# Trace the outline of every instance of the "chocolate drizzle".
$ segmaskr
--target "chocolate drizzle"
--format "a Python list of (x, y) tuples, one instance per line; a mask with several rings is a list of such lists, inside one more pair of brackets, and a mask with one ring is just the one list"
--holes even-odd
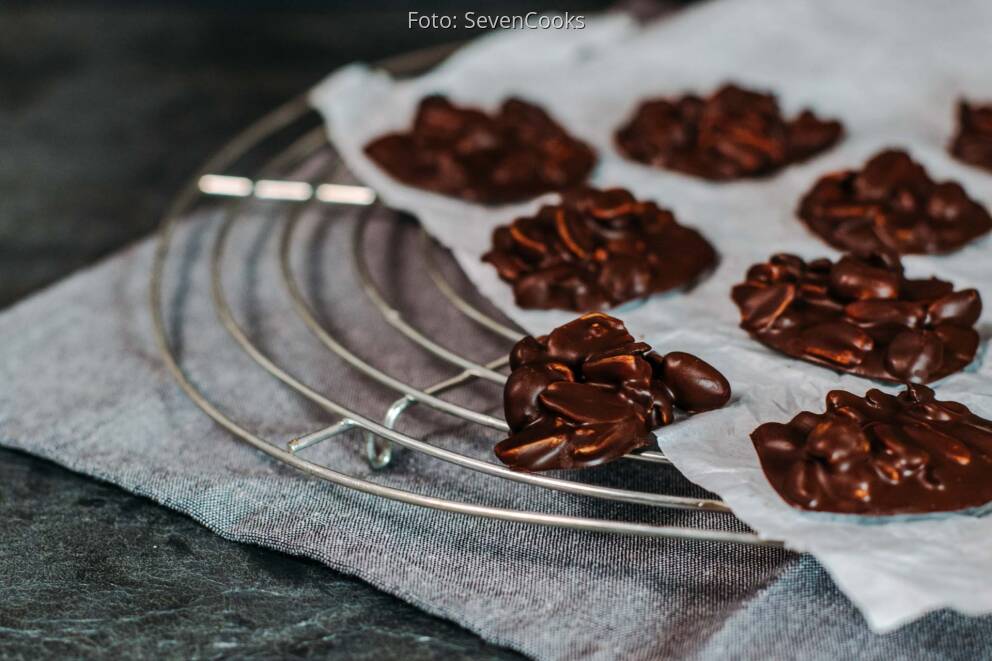
[(872, 388), (863, 398), (837, 389), (826, 396), (826, 413), (801, 412), (788, 423), (764, 423), (750, 435), (768, 480), (783, 499), (796, 508), (818, 511), (883, 515), (953, 511), (981, 506), (992, 501), (992, 421), (977, 416), (961, 403), (935, 400), (934, 392), (926, 386), (911, 385), (896, 397)]
[(503, 280), (512, 284), (516, 303), (523, 308), (553, 308), (580, 311), (596, 310), (689, 284), (714, 265), (717, 256), (712, 246), (697, 231), (678, 224), (672, 213), (651, 202), (639, 202), (625, 189), (601, 190), (582, 188), (565, 194), (559, 204), (543, 207), (533, 216), (515, 219), (511, 225), (497, 228), (493, 235), (493, 248), (482, 258), (494, 265)]
[(484, 204), (500, 204), (527, 200), (541, 194), (574, 186), (583, 182), (595, 164), (595, 154), (589, 146), (571, 136), (543, 110), (537, 106), (515, 98), (505, 101), (496, 114), (490, 115), (477, 109), (457, 107), (443, 96), (428, 96), (420, 102), (411, 130), (380, 136), (364, 147), (367, 155), (394, 178), (406, 184), (446, 195)]
[(674, 421), (674, 406), (692, 413), (723, 407), (732, 393), (726, 378), (711, 366), (689, 353), (673, 352), (663, 357), (628, 333), (622, 321), (602, 313), (589, 313), (552, 331), (549, 335), (536, 338), (528, 336), (516, 344), (509, 357), (512, 370), (504, 390), (505, 415), (512, 434), (494, 447), (498, 458), (515, 470), (532, 471), (589, 467), (612, 461), (649, 443), (650, 431)]
[(848, 254), (835, 263), (825, 258), (807, 262), (794, 255), (780, 254), (749, 269), (745, 282), (734, 287), (731, 296), (741, 311), (741, 326), (762, 343), (789, 356), (883, 381), (928, 383), (962, 369), (974, 358), (980, 339), (973, 327), (980, 315), (983, 303), (976, 289), (954, 291), (951, 283), (937, 279), (915, 280), (905, 279), (899, 258), (890, 253), (871, 253), (863, 255)]
[(944, 253), (955, 250), (992, 229), (992, 218), (984, 207), (970, 198), (958, 182), (934, 182), (922, 166), (912, 160), (905, 151), (890, 150), (879, 153), (869, 160), (862, 169), (841, 171), (822, 177), (801, 200), (798, 215), (814, 233), (839, 250), (892, 250), (900, 254)]
[(974, 105), (966, 101), (960, 101), (957, 109), (958, 127), (957, 132), (950, 145), (949, 152), (963, 162), (992, 171), (992, 105)]
[(774, 96), (726, 84), (707, 99), (689, 95), (672, 99), (652, 99), (641, 104), (629, 122), (616, 131), (615, 139), (620, 152), (635, 161), (712, 180), (728, 180), (769, 175), (789, 164), (804, 160), (830, 147), (840, 139), (843, 129), (838, 121), (822, 121), (807, 109), (790, 121), (784, 118)]

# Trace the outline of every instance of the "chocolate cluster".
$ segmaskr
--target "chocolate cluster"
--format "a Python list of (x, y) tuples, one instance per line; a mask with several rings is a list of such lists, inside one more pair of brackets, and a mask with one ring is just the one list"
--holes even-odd
[(651, 202), (641, 202), (625, 189), (599, 190), (585, 187), (563, 194), (560, 204), (542, 207), (534, 216), (522, 217), (494, 231), (492, 249), (482, 257), (495, 266), (501, 279), (512, 284), (516, 303), (522, 308), (561, 309), (584, 311), (602, 309), (691, 283), (716, 263), (716, 251), (700, 233), (677, 222), (672, 213)]
[(615, 140), (620, 151), (630, 159), (650, 165), (682, 172), (710, 180), (729, 180), (769, 175), (789, 164), (801, 161), (827, 149), (839, 140), (844, 130), (838, 121), (820, 119), (807, 109), (789, 120), (784, 117), (774, 96), (726, 84), (708, 98), (691, 95), (669, 99), (652, 99), (641, 104), (628, 123), (616, 131)]
[(750, 434), (767, 479), (784, 500), (795, 507), (808, 510), (875, 515), (907, 514), (961, 510), (985, 505), (992, 500), (992, 421), (977, 416), (961, 403), (936, 400), (931, 388), (912, 384), (896, 397), (872, 388), (863, 398), (838, 389), (827, 394), (825, 413), (801, 412), (787, 424), (765, 422)]
[(525, 338), (516, 344), (510, 356), (511, 372), (504, 390), (504, 408), (511, 435), (496, 445), (495, 453), (500, 460), (515, 470), (535, 471), (589, 467), (609, 462), (649, 443), (651, 430), (673, 422), (675, 406), (691, 414), (721, 407), (730, 399), (731, 389), (725, 377), (709, 364), (687, 353), (675, 352), (662, 356), (629, 334), (621, 321), (602, 313), (589, 313), (554, 330), (547, 336)]
[(924, 168), (900, 150), (888, 150), (875, 155), (861, 169), (836, 172), (821, 178), (801, 200), (798, 215), (814, 233), (839, 250), (893, 250), (901, 254), (946, 253), (955, 250), (992, 229), (992, 218), (983, 206), (970, 198), (960, 184), (951, 181), (938, 183), (931, 179)]
[(906, 279), (899, 258), (892, 253), (847, 254), (835, 263), (823, 258), (807, 262), (796, 256), (781, 253), (749, 269), (745, 282), (734, 286), (731, 296), (741, 311), (741, 326), (761, 343), (790, 356), (843, 371), (885, 381), (927, 383), (962, 369), (973, 360), (980, 340), (974, 326), (982, 311), (981, 295), (974, 289), (954, 291), (951, 283), (934, 278), (927, 280)]
[(992, 105), (974, 105), (966, 101), (960, 101), (957, 110), (958, 125), (957, 132), (950, 145), (950, 152), (961, 161), (992, 171)]
[(494, 115), (490, 115), (478, 109), (457, 107), (443, 96), (428, 96), (420, 102), (411, 130), (380, 136), (364, 147), (367, 155), (394, 178), (408, 185), (479, 203), (498, 204), (523, 201), (545, 193), (577, 185), (584, 181), (595, 164), (595, 154), (589, 146), (571, 136), (540, 107), (515, 98), (505, 101)]

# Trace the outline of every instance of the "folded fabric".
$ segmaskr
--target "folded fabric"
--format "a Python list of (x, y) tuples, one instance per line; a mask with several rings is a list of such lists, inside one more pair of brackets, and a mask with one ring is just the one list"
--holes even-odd
[[(813, 559), (781, 551), (704, 543), (623, 538), (473, 519), (402, 505), (358, 494), (305, 476), (236, 441), (186, 399), (163, 366), (152, 339), (146, 296), (152, 247), (147, 241), (0, 314), (0, 442), (118, 485), (186, 513), (227, 538), (311, 557), (369, 582), (435, 614), (452, 619), (492, 641), (541, 659), (765, 658), (788, 656), (816, 659), (851, 657), (886, 659), (933, 654), (948, 658), (983, 658), (992, 652), (992, 618), (970, 619), (944, 611), (883, 638), (874, 635)], [(238, 349), (217, 322), (210, 296), (207, 257), (217, 220), (207, 215), (182, 226), (170, 265), (165, 299), (167, 326), (191, 378), (237, 420), (278, 444), (331, 420), (278, 385)], [(248, 213), (233, 232), (224, 278), (238, 319), (261, 345), (295, 374), (337, 400), (371, 415), (380, 414), (395, 396), (365, 381), (325, 351), (294, 316), (276, 273), (276, 222)], [(322, 222), (307, 218), (294, 256), (307, 294), (342, 341), (401, 377), (423, 386), (452, 373), (393, 333), (359, 292), (350, 265), (351, 218)], [(395, 486), (477, 502), (591, 516), (740, 529), (725, 515), (655, 510), (591, 501), (488, 478), (412, 454), (400, 453), (394, 468), (374, 476)], [(508, 346), (477, 330), (440, 301), (420, 267), (414, 227), (373, 218), (369, 236), (380, 249), (369, 253), (371, 268), (418, 324), (443, 336), (458, 349), (485, 358), (502, 354)], [(494, 434), (420, 411), (400, 426), (435, 443), (490, 460)], [(666, 467), (617, 464), (588, 475), (600, 483), (699, 496), (702, 492)], [(353, 474), (370, 477), (359, 435), (350, 434), (307, 450), (307, 456)], [(458, 400), (481, 409), (498, 407), (498, 389), (485, 386), (463, 393)]]

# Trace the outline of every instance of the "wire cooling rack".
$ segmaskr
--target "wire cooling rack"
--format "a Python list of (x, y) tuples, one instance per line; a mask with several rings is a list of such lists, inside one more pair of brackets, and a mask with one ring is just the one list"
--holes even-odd
[[(467, 422), (506, 432), (506, 421), (442, 398), (444, 394), (480, 380), (504, 384), (507, 357), (484, 363), (458, 353), (412, 324), (373, 280), (367, 260), (364, 238), (367, 224), (359, 220), (352, 247), (353, 268), (364, 293), (381, 314), (382, 321), (398, 330), (416, 350), (427, 352), (457, 369), (453, 376), (421, 389), (393, 376), (354, 353), (321, 322), (303, 292), (289, 257), (301, 216), (312, 205), (328, 206), (328, 211), (362, 208), (363, 219), (372, 212), (393, 213), (381, 208), (372, 189), (355, 184), (328, 143), (314, 113), (302, 97), (289, 102), (243, 131), (204, 164), (177, 196), (162, 221), (152, 269), (149, 299), (155, 337), (166, 366), (188, 397), (212, 419), (236, 437), (281, 462), (328, 482), (383, 498), (457, 514), (523, 523), (608, 533), (769, 546), (782, 546), (751, 533), (574, 516), (492, 506), (426, 495), (343, 473), (303, 457), (306, 449), (350, 430), (361, 430), (368, 462), (375, 469), (388, 470), (396, 446), (478, 473), (578, 496), (662, 508), (702, 511), (717, 518), (734, 516), (723, 501), (601, 486), (576, 480), (512, 471), (502, 465), (443, 448), (396, 430), (397, 422), (413, 406), (425, 406)], [(164, 270), (170, 258), (176, 224), (199, 205), (227, 197), (223, 217), (210, 254), (211, 296), (220, 322), (237, 345), (271, 377), (336, 417), (336, 423), (285, 442), (268, 441), (229, 416), (187, 376), (165, 326), (163, 303)], [(348, 367), (394, 392), (398, 398), (375, 420), (325, 396), (295, 376), (269, 356), (234, 317), (221, 276), (228, 238), (245, 200), (254, 198), (292, 205), (282, 227), (278, 251), (282, 283), (296, 313), (325, 348), (344, 361)], [(506, 342), (506, 352), (524, 333), (483, 311), (448, 280), (436, 260), (440, 247), (421, 231), (422, 262), (438, 292), (438, 305), (450, 304), (470, 320)], [(384, 64), (395, 76), (420, 72), (445, 56), (450, 48), (415, 53)], [(330, 164), (312, 181), (277, 179), (276, 174), (321, 152)], [(653, 463), (661, 470), (676, 470), (662, 453), (653, 449), (628, 455), (624, 460)], [(258, 174), (248, 177), (231, 174), (265, 149), (271, 150), (275, 152), (252, 170)]]

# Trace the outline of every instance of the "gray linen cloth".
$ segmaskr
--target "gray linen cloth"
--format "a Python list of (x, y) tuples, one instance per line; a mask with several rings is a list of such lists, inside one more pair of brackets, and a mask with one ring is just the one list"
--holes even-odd
[[(152, 245), (146, 241), (0, 314), (0, 444), (29, 452), (143, 495), (189, 515), (226, 538), (314, 558), (472, 630), (488, 640), (540, 659), (766, 658), (989, 658), (992, 653), (992, 619), (938, 612), (887, 636), (875, 636), (812, 558), (782, 551), (698, 542), (639, 539), (502, 523), (421, 509), (360, 494), (300, 474), (235, 440), (186, 399), (164, 368), (154, 346), (146, 300)], [(334, 419), (284, 388), (250, 361), (219, 324), (209, 294), (208, 259), (219, 216), (203, 213), (182, 225), (167, 273), (166, 322), (192, 380), (237, 421), (277, 444)], [(395, 395), (355, 373), (320, 345), (293, 312), (277, 273), (276, 244), (282, 219), (273, 207), (256, 202), (232, 233), (224, 281), (238, 319), (265, 351), (314, 388), (370, 416), (380, 417)], [(392, 331), (358, 289), (350, 253), (357, 215), (307, 214), (293, 256), (304, 287), (328, 327), (359, 354), (399, 377), (423, 387), (455, 372)], [(307, 456), (343, 471), (422, 493), (502, 506), (677, 525), (742, 528), (728, 515), (670, 511), (594, 501), (487, 477), (408, 452), (400, 452), (392, 469), (375, 474), (365, 465), (360, 435), (351, 432), (306, 451)], [(385, 215), (370, 219), (367, 252), (375, 276), (414, 323), (462, 353), (485, 361), (505, 353), (509, 344), (480, 331), (440, 298), (423, 269), (414, 225)], [(490, 460), (495, 433), (418, 409), (401, 421), (401, 428), (437, 444)], [(606, 485), (703, 495), (670, 467), (623, 462), (589, 472), (582, 478)], [(453, 397), (480, 410), (499, 411), (499, 388), (483, 383)]]

